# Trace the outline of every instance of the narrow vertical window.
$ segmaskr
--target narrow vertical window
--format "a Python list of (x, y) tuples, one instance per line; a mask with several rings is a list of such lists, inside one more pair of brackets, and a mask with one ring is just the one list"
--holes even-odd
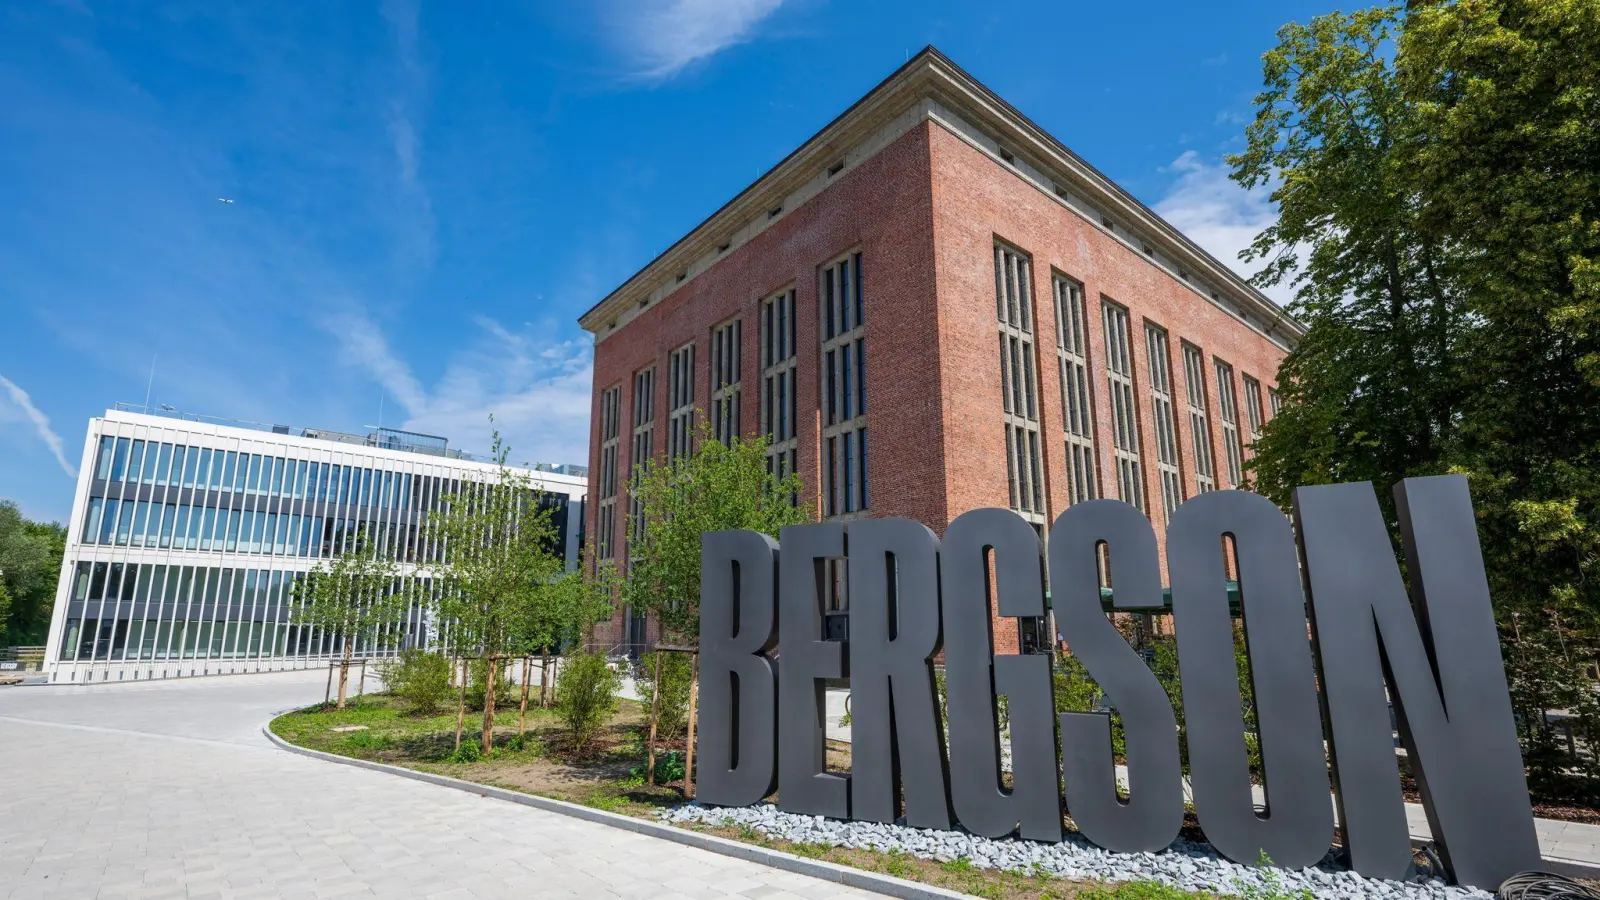
[(1241, 444), (1238, 430), (1237, 413), (1232, 367), (1221, 360), (1215, 360), (1215, 373), (1219, 407), (1219, 421), (1221, 425), (1227, 470), (1228, 488), (1239, 488), (1243, 486)]
[(618, 460), (620, 440), (620, 384), (602, 391), (600, 407), (600, 433), (601, 443), (599, 473), (599, 501), (596, 526), (597, 558), (604, 560), (612, 559), (614, 555), (615, 525), (615, 512), (618, 489)]
[(711, 411), (714, 436), (726, 446), (741, 433), (740, 413), (742, 358), (742, 322), (736, 318), (713, 329), (711, 346), (712, 356)]
[(1263, 422), (1263, 412), (1261, 402), (1261, 390), (1259, 381), (1248, 375), (1242, 375), (1243, 399), (1246, 424), (1248, 428), (1246, 448), (1253, 458), (1254, 452), (1254, 444), (1261, 437)]
[(668, 460), (675, 460), (688, 455), (692, 450), (694, 422), (694, 385), (695, 345), (690, 343), (672, 352), (669, 358), (669, 385)]
[[(636, 373), (634, 377), (633, 402), (633, 425), (630, 464), (630, 483), (635, 483), (652, 461), (654, 453), (654, 430), (655, 368), (651, 366)], [(643, 524), (643, 508), (637, 499), (630, 497), (629, 541), (639, 540)]]
[(1173, 405), (1168, 336), (1164, 329), (1146, 322), (1146, 339), (1151, 402), (1157, 447), (1157, 466), (1160, 480), (1165, 521), (1170, 521), (1171, 516), (1183, 499), (1182, 484), (1179, 469), (1179, 454)]
[(862, 264), (861, 253), (853, 253), (822, 268), (819, 274), (819, 320), (824, 324), (820, 336), (822, 436), (824, 450), (822, 480), (824, 516), (847, 515), (865, 510), (866, 485), (860, 474), (866, 470), (859, 456), (857, 435), (865, 426), (866, 386), (864, 376), (865, 333)]
[(1282, 405), (1281, 395), (1277, 389), (1269, 389), (1269, 407), (1271, 416), (1275, 418), (1278, 414)]
[(1081, 286), (1057, 275), (1053, 281), (1061, 407), (1068, 481), (1067, 488), (1069, 505), (1098, 497), (1098, 485), (1087, 348), (1087, 317)]
[(761, 398), (761, 428), (768, 438), (767, 459), (768, 472), (774, 479), (781, 479), (797, 470), (796, 374), (798, 361), (794, 315), (795, 291), (786, 290), (764, 300), (762, 305), (761, 334), (762, 391)]
[(1047, 518), (1040, 455), (1039, 424), (1031, 260), (1027, 255), (997, 241), (993, 248), (1000, 359), (1003, 422), (1007, 455), (1008, 495), (1010, 506), (1037, 528), (1042, 528)]
[(1116, 477), (1120, 498), (1147, 513), (1143, 489), (1139, 427), (1133, 382), (1133, 358), (1129, 328), (1129, 315), (1125, 308), (1107, 300), (1102, 303), (1106, 341), (1108, 385), (1113, 419), (1113, 447), (1117, 470)]
[(1187, 409), (1193, 443), (1193, 456), (1197, 492), (1202, 493), (1216, 489), (1215, 473), (1205, 380), (1203, 355), (1197, 347), (1184, 343), (1182, 349), (1186, 389)]

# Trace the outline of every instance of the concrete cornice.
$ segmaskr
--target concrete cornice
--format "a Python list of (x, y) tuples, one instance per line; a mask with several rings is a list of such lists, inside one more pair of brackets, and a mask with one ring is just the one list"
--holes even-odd
[[(600, 339), (627, 322), (638, 309), (666, 295), (790, 210), (789, 198), (800, 193), (799, 205), (823, 187), (847, 158), (852, 167), (866, 157), (856, 151), (909, 112), (916, 111), (916, 121), (935, 121), (958, 134), (1078, 212), (1088, 223), (1109, 233), (1177, 273), (1198, 275), (1211, 289), (1210, 295), (1196, 287), (1197, 293), (1287, 348), (1297, 343), (1305, 328), (1238, 275), (930, 45), (579, 318), (580, 325)], [(1084, 205), (1100, 212), (1110, 225), (1089, 215)], [(962, 134), (962, 123), (978, 130), (979, 137)]]

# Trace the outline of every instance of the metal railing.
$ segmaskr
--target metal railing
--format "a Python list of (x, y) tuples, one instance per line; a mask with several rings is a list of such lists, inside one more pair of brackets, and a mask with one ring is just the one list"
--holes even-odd
[[(197, 423), (217, 425), (344, 444), (394, 450), (451, 459), (487, 463), (498, 462), (492, 457), (449, 448), (445, 438), (382, 427), (363, 435), (327, 429), (300, 427), (187, 412), (163, 405), (155, 407), (118, 401), (114, 405), (114, 410), (168, 418)], [(587, 478), (587, 466), (531, 461), (522, 461), (510, 465), (534, 471)]]

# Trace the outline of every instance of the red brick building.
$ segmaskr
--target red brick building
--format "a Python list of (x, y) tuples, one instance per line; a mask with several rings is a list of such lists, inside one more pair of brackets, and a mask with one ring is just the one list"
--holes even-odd
[[(1069, 504), (1094, 497), (1122, 498), (1149, 513), (1159, 535), (1172, 508), (1196, 492), (1237, 486), (1252, 437), (1275, 407), (1274, 376), (1302, 329), (1265, 297), (933, 48), (921, 53), (580, 318), (596, 340), (587, 533), (600, 558), (626, 559), (627, 475), (639, 459), (679, 450), (699, 417), (709, 415), (720, 433), (773, 434), (772, 464), (798, 471), (819, 518), (904, 515), (942, 532), (950, 520), (973, 507), (1010, 506), (1042, 529)], [(646, 640), (644, 624), (622, 612), (595, 639), (617, 646)], [(1015, 631), (996, 632), (997, 643), (1015, 645)]]

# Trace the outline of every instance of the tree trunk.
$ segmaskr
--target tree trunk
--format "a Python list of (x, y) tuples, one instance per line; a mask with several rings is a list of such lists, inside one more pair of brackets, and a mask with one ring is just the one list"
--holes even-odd
[(525, 724), (530, 692), (531, 658), (525, 656), (522, 661), (521, 686), (521, 697), (520, 702), (518, 735), (521, 740), (525, 735)]
[(341, 660), (338, 692), (337, 699), (337, 708), (342, 710), (346, 707), (348, 676), (349, 667), (353, 651), (353, 635), (346, 637), (343, 656)]
[(455, 738), (455, 749), (459, 751), (463, 734), (464, 726), (465, 703), (468, 680), (468, 673), (467, 668), (470, 664), (469, 659), (463, 658), (461, 671), (457, 726)]
[(485, 757), (492, 751), (496, 689), (496, 677), (500, 663), (499, 657), (489, 656), (486, 660), (486, 676), (482, 741), (481, 749)]
[(546, 647), (541, 662), (541, 683), (540, 702), (541, 708), (549, 709), (550, 703), (550, 655)]
[(654, 668), (654, 683), (652, 697), (649, 734), (647, 744), (647, 785), (655, 786), (655, 775), (656, 741), (660, 706), (662, 662), (664, 651), (657, 650)]

